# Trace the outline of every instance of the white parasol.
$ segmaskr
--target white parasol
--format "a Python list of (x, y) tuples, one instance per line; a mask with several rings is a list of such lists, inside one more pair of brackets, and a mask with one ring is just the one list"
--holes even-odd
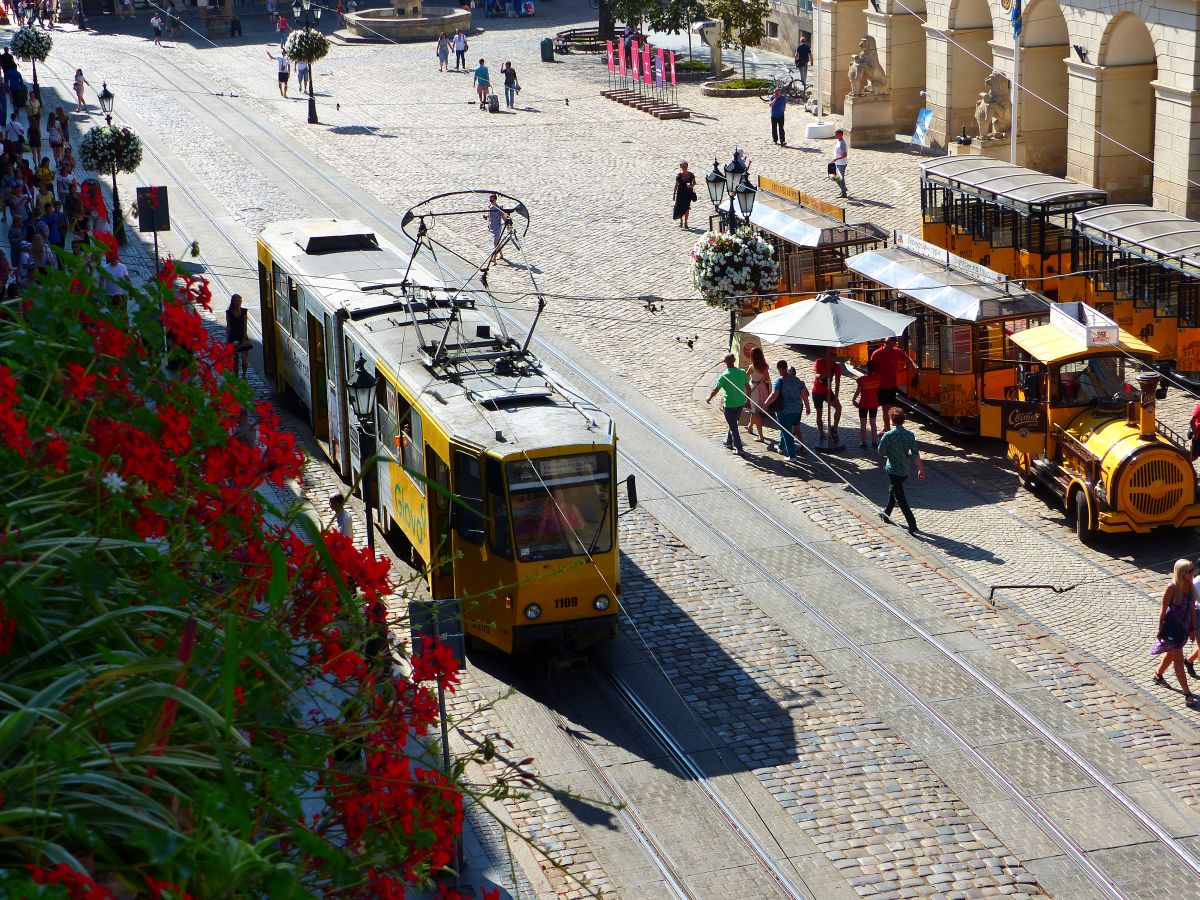
[(900, 336), (915, 318), (858, 301), (842, 298), (834, 291), (811, 299), (788, 305), (760, 314), (740, 330), (773, 343), (807, 345), (839, 348), (865, 342)]

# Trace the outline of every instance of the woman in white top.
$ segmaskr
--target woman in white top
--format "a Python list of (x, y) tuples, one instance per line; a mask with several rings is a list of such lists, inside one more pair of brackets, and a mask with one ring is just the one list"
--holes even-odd
[(91, 85), (86, 79), (81, 68), (77, 68), (73, 82), (74, 89), (77, 97), (77, 105), (76, 112), (85, 112), (87, 107), (84, 96), (84, 88)]

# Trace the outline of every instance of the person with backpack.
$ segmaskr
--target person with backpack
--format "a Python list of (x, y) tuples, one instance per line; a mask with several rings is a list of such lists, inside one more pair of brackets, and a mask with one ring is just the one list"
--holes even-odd
[(1183, 649), (1188, 640), (1196, 637), (1196, 612), (1197, 590), (1194, 584), (1194, 566), (1191, 560), (1179, 558), (1174, 565), (1172, 582), (1166, 588), (1161, 601), (1156, 640), (1151, 650), (1151, 656), (1162, 655), (1163, 659), (1157, 667), (1152, 683), (1161, 686), (1165, 685), (1164, 672), (1171, 665), (1184, 695), (1186, 704), (1191, 707), (1196, 705), (1195, 697), (1190, 691), (1184, 669)]
[(799, 422), (805, 411), (811, 412), (809, 393), (803, 381), (797, 377), (794, 368), (790, 368), (785, 360), (778, 360), (776, 367), (779, 377), (774, 381), (773, 389), (766, 401), (766, 410), (779, 426), (780, 432), (777, 449), (790, 460), (795, 460), (797, 442), (796, 433)]

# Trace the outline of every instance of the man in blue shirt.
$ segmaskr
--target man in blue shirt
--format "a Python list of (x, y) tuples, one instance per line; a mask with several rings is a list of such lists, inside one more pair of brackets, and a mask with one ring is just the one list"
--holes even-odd
[(892, 415), (893, 427), (879, 441), (878, 452), (885, 460), (885, 470), (891, 483), (887, 506), (880, 515), (887, 522), (894, 508), (898, 504), (907, 522), (910, 533), (917, 534), (919, 530), (904, 492), (904, 483), (914, 464), (922, 481), (925, 476), (924, 464), (919, 455), (915, 436), (903, 426), (906, 416), (902, 410), (896, 410)]
[(479, 65), (474, 72), (474, 80), (479, 100), (480, 109), (485, 109), (490, 88), (490, 74), (484, 59), (479, 59)]
[(772, 135), (773, 142), (786, 147), (785, 130), (785, 111), (787, 99), (780, 88), (776, 88), (770, 104), (770, 112)]

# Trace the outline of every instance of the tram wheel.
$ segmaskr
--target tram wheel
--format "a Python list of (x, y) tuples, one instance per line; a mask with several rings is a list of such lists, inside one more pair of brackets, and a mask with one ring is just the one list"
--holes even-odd
[(1086, 544), (1090, 542), (1093, 532), (1089, 524), (1088, 507), (1086, 495), (1083, 490), (1078, 490), (1074, 497), (1074, 510), (1075, 528), (1077, 537), (1082, 543)]

